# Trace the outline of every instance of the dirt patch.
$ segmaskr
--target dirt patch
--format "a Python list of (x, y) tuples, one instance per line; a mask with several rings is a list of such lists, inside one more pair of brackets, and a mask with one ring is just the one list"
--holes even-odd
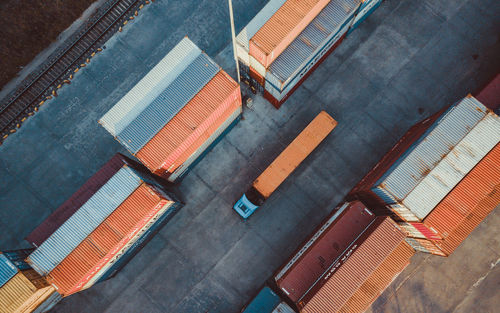
[(0, 89), (16, 76), (21, 69), (33, 60), (36, 55), (46, 48), (57, 39), (58, 35), (72, 24), (95, 0), (1, 0), (0, 7)]

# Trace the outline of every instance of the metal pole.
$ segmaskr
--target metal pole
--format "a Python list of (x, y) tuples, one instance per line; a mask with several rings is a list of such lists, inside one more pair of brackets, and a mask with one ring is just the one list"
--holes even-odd
[(230, 17), (231, 29), (232, 41), (233, 49), (233, 53), (236, 64), (237, 78), (239, 84), (240, 82), (240, 75), (239, 64), (237, 56), (236, 44), (235, 31), (234, 24), (233, 11), (232, 4), (232, 0), (228, 0)]

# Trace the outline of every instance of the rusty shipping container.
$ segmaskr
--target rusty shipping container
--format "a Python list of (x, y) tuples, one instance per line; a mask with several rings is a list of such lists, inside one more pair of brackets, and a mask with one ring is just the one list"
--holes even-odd
[(497, 144), (495, 148), (486, 155), (481, 161), (439, 204), (426, 218), (423, 222), (427, 227), (436, 231), (442, 236), (443, 240), (439, 241), (433, 241), (435, 245), (439, 248), (447, 255), (451, 254), (467, 237), (491, 211), (500, 204), (500, 144)]
[(239, 85), (222, 70), (197, 94), (137, 153), (136, 157), (154, 173), (168, 178), (180, 165), (184, 164), (197, 149), (202, 146), (204, 141), (199, 140), (204, 134), (209, 129), (213, 134), (217, 128), (224, 123), (232, 112), (241, 106), (241, 94)]
[(359, 243), (356, 242), (364, 232), (369, 231), (371, 225), (375, 223), (376, 218), (374, 214), (367, 209), (365, 205), (358, 201), (350, 203), (346, 203), (335, 209), (317, 231), (313, 233), (307, 241), (301, 246), (299, 251), (280, 269), (274, 277), (276, 284), (287, 297), (295, 303), (299, 303), (312, 287), (317, 283), (332, 264), (334, 264), (350, 251), (350, 248)]
[(377, 217), (377, 225), (350, 253), (333, 265), (321, 279), (321, 283), (316, 284), (317, 288), (312, 288), (297, 306), (301, 313), (357, 312), (364, 312), (369, 306), (383, 291), (391, 282), (409, 263), (410, 258), (416, 252), (405, 242), (405, 235), (389, 217)]
[(330, 1), (328, 0), (287, 0), (272, 16), (256, 33), (251, 39), (249, 45), (249, 54), (253, 57), (266, 68), (271, 64), (321, 11)]
[(177, 207), (175, 202), (169, 199), (162, 193), (150, 185), (143, 183), (112, 213), (57, 266), (48, 274), (47, 278), (57, 289), (60, 294), (66, 296), (90, 287), (102, 276), (111, 269), (114, 262), (125, 253), (131, 242), (138, 240), (145, 227), (151, 227), (155, 221), (166, 214), (172, 215)]

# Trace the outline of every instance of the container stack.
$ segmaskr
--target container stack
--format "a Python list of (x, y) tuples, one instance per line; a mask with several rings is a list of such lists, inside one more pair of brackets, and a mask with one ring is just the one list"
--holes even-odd
[(141, 165), (121, 155), (117, 154), (92, 177), (69, 199), (64, 203), (41, 225), (26, 238), (36, 247), (26, 260), (34, 270), (49, 281), (63, 297), (87, 288), (112, 276), (132, 258), (138, 251), (181, 206), (176, 197), (165, 188), (161, 181), (154, 177)]
[(241, 310), (242, 313), (296, 313), (293, 309), (284, 302), (282, 302), (280, 298), (276, 293), (266, 286), (259, 293), (250, 303)]
[(241, 71), (246, 79), (250, 80), (263, 89), (265, 98), (278, 108), (301, 84), (307, 77), (342, 41), (345, 36), (352, 27), (358, 25), (380, 4), (381, 0), (331, 0), (327, 1), (271, 0), (240, 33), (237, 38), (237, 53), (241, 66)]
[(54, 288), (42, 277), (29, 266), (24, 260), (33, 249), (19, 250), (0, 252), (0, 312), (5, 313), (17, 312), (22, 313), (29, 313), (34, 312), (39, 313), (46, 312), (52, 308), (56, 303), (60, 301), (61, 297)]
[(297, 310), (301, 312), (315, 312), (319, 313), (338, 312), (363, 312), (378, 297), (392, 281), (409, 263), (411, 257), (415, 252), (405, 240), (405, 235), (397, 224), (388, 217), (376, 216), (362, 203), (358, 201), (345, 203), (335, 210), (330, 215), (277, 273), (274, 278), (276, 285), (285, 297), (295, 304)]
[(110, 110), (98, 122), (119, 141), (129, 152), (135, 156), (152, 172), (167, 179), (172, 182), (181, 177), (207, 152), (214, 146), (223, 135), (237, 123), (242, 111), (240, 87), (236, 82), (193, 43), (186, 36), (142, 79)]
[(351, 192), (351, 198), (360, 198), (372, 206), (387, 210), (408, 234), (408, 241), (416, 250), (445, 256), (449, 255), (500, 202), (498, 190), (500, 182), (500, 153), (500, 117), (470, 95), (459, 102), (412, 127), (406, 135), (401, 139)]

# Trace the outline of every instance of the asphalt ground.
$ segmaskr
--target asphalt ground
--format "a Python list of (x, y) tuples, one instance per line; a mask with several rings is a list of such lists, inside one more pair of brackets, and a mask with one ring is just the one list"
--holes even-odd
[[(252, 108), (244, 110), (244, 118), (185, 178), (179, 186), (187, 204), (116, 277), (63, 300), (53, 311), (62, 312), (236, 312), (256, 294), (263, 284), (331, 210), (412, 124), (485, 85), (500, 69), (499, 19), (500, 5), (497, 1), (385, 0), (381, 7), (341, 44), (278, 111), (259, 96), (255, 96)], [(57, 98), (47, 104), (0, 147), (0, 226), (2, 230), (0, 250), (28, 247), (23, 238), (87, 180), (97, 169), (117, 152), (127, 153), (96, 121), (102, 116), (184, 36), (188, 36), (234, 76), (226, 0), (206, 1), (156, 1), (107, 43), (105, 48), (69, 85), (62, 88)], [(410, 265), (371, 307), (372, 312), (495, 312), (500, 305), (499, 288), (500, 275), (499, 213), (498, 207), (448, 259), (417, 253)], [(338, 127), (257, 212), (245, 223), (230, 208), (258, 175), (311, 120), (321, 110), (327, 110), (339, 123)], [(260, 10), (265, 1), (234, 1), (236, 26), (239, 30)]]

